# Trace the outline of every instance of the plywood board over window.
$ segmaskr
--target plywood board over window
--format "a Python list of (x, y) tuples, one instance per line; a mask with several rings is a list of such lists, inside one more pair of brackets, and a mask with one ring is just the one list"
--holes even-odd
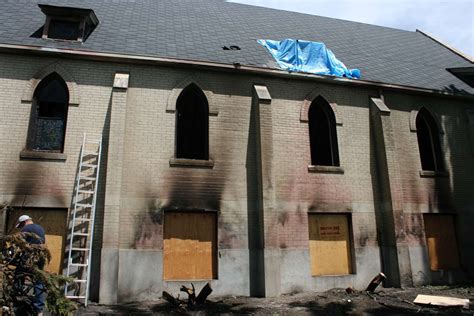
[(192, 280), (213, 279), (217, 278), (217, 239), (216, 214), (211, 212), (166, 212), (164, 224), (164, 248), (163, 271), (165, 280)]
[(62, 272), (62, 266), (64, 255), (67, 230), (67, 209), (52, 209), (35, 208), (31, 209), (13, 209), (8, 215), (7, 233), (11, 234), (20, 231), (15, 226), (19, 217), (24, 214), (29, 215), (35, 223), (40, 225), (44, 228), (45, 232), (46, 246), (51, 254), (51, 260), (45, 268), (46, 271), (61, 274)]
[(424, 220), (425, 232), (430, 262), (430, 269), (434, 271), (438, 270), (455, 269), (459, 268), (459, 256), (455, 231), (454, 219), (454, 215), (428, 214), (424, 214)]
[(352, 273), (351, 246), (350, 240), (349, 221), (348, 215), (344, 214), (309, 214), (309, 240), (311, 263), (311, 273), (313, 276), (330, 275), (343, 275)]

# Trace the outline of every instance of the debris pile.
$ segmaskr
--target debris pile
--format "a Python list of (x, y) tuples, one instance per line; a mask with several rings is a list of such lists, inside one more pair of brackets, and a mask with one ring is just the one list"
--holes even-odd
[(212, 293), (212, 288), (208, 282), (201, 290), (197, 296), (196, 295), (194, 284), (191, 283), (191, 287), (187, 287), (183, 285), (181, 286), (180, 291), (186, 293), (188, 296), (187, 302), (179, 299), (179, 294), (176, 298), (172, 295), (165, 291), (163, 291), (162, 297), (171, 304), (175, 306), (180, 312), (185, 312), (189, 310), (193, 310), (204, 305), (206, 301), (208, 296)]

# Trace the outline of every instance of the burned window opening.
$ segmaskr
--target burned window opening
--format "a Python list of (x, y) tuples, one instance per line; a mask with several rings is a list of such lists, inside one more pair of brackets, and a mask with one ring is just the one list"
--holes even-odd
[(44, 151), (63, 152), (69, 99), (69, 92), (66, 84), (62, 78), (56, 73), (52, 73), (42, 80), (36, 89), (34, 95), (33, 109), (29, 135), (28, 149), (33, 150)]
[(418, 113), (416, 120), (417, 137), (421, 162), (422, 170), (439, 171), (444, 171), (444, 167), (439, 136), (439, 132), (435, 121), (431, 114), (423, 107)]
[(310, 105), (308, 116), (309, 124), (310, 145), (311, 153), (311, 165), (332, 166), (339, 166), (340, 164), (339, 159), (335, 117), (333, 112), (326, 100), (319, 95)]
[(209, 160), (208, 149), (208, 116), (209, 112), (207, 99), (201, 89), (194, 84), (189, 84), (181, 93), (177, 101), (176, 110), (176, 158), (190, 159)]
[(80, 36), (80, 21), (72, 21), (56, 19), (51, 19), (49, 23), (48, 32), (47, 37), (54, 39), (73, 40), (77, 40)]

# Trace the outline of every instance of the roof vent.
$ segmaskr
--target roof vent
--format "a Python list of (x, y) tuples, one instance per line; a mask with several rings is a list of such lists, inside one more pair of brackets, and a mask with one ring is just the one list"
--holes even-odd
[(91, 9), (55, 6), (42, 4), (38, 4), (42, 12), (46, 15), (46, 19), (41, 38), (46, 39), (64, 40), (73, 41), (84, 42), (98, 24), (99, 22), (93, 10)]
[(227, 47), (229, 46), (223, 46), (222, 49), (225, 50), (241, 50), (241, 48), (239, 46), (235, 45), (230, 45), (232, 46)]

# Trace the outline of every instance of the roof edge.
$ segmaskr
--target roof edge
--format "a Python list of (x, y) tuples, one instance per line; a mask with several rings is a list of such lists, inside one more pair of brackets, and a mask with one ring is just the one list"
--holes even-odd
[(474, 58), (467, 54), (462, 52), (439, 39), (430, 34), (425, 32), (418, 29), (415, 31), (429, 38), (439, 44), (443, 46), (452, 52), (456, 54), (466, 60), (470, 62), (470, 63), (474, 63)]
[(474, 94), (466, 93), (461, 93), (418, 87), (372, 81), (311, 74), (290, 72), (278, 69), (254, 66), (245, 66), (238, 63), (233, 64), (205, 61), (192, 60), (164, 57), (158, 57), (143, 55), (124, 54), (78, 50), (45, 47), (41, 46), (10, 44), (4, 44), (0, 43), (0, 52), (16, 52), (20, 51), (26, 54), (34, 54), (55, 55), (95, 60), (102, 60), (120, 62), (157, 64), (194, 67), (224, 71), (237, 71), (247, 73), (298, 79), (307, 79), (336, 84), (353, 85), (363, 87), (404, 91), (415, 93), (452, 97), (474, 99)]

